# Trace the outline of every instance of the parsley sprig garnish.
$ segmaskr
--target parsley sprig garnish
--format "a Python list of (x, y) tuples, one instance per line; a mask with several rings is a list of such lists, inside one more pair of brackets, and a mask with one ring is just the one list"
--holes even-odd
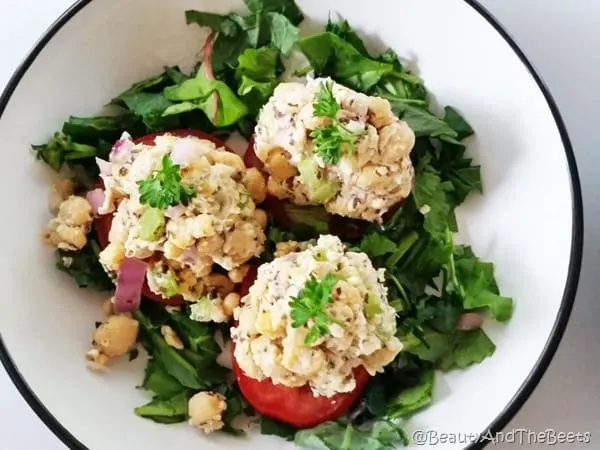
[(341, 108), (333, 93), (333, 82), (329, 81), (321, 84), (321, 88), (316, 97), (313, 107), (315, 117), (331, 118), (332, 122), (330, 126), (317, 128), (311, 132), (310, 136), (313, 140), (313, 144), (317, 154), (328, 164), (335, 164), (340, 160), (343, 148), (347, 148), (351, 154), (354, 150), (354, 145), (357, 138), (363, 134), (353, 132), (343, 125), (338, 119), (338, 114)]
[(308, 280), (298, 294), (298, 296), (290, 302), (291, 311), (292, 327), (297, 328), (304, 326), (312, 319), (314, 323), (306, 336), (305, 341), (305, 345), (311, 345), (321, 337), (330, 333), (329, 324), (334, 322), (327, 313), (326, 306), (332, 302), (332, 291), (338, 280), (333, 274), (329, 274), (319, 281), (313, 276)]
[(161, 168), (150, 177), (144, 180), (138, 181), (140, 196), (140, 203), (147, 204), (154, 208), (163, 209), (180, 204), (187, 205), (191, 198), (195, 197), (195, 191), (193, 187), (181, 183), (180, 167), (174, 164), (167, 154), (162, 158)]

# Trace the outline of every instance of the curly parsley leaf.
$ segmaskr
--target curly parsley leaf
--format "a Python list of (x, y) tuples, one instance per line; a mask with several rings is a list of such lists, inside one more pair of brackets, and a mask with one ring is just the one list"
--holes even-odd
[(347, 129), (337, 118), (337, 116), (341, 108), (333, 93), (333, 82), (329, 81), (321, 83), (321, 89), (317, 92), (313, 106), (315, 117), (329, 118), (333, 122), (329, 126), (317, 128), (311, 132), (310, 136), (313, 140), (313, 145), (317, 153), (323, 160), (326, 164), (335, 164), (340, 160), (343, 149), (348, 149), (351, 153), (354, 149), (354, 144), (356, 140), (363, 133), (355, 133)]
[(298, 294), (297, 297), (290, 301), (292, 325), (295, 329), (307, 325), (312, 319), (313, 323), (305, 339), (305, 345), (311, 345), (321, 337), (330, 333), (329, 326), (331, 320), (326, 311), (326, 306), (332, 302), (332, 291), (338, 279), (332, 274), (329, 274), (319, 281), (313, 276), (308, 280)]
[(149, 178), (145, 180), (138, 181), (140, 196), (140, 203), (147, 204), (154, 208), (163, 209), (180, 204), (187, 205), (195, 195), (194, 187), (185, 185), (181, 183), (181, 175), (179, 170), (179, 166), (174, 164), (168, 155), (165, 155), (162, 160), (160, 169)]

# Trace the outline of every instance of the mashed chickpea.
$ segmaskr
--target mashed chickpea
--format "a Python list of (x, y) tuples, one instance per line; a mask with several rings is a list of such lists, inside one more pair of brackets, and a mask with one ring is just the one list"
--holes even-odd
[[(415, 135), (412, 129), (393, 114), (389, 101), (357, 92), (333, 82), (333, 94), (341, 108), (337, 118), (346, 128), (358, 133), (353, 152), (343, 152), (341, 159), (335, 164), (327, 164), (316, 153), (311, 135), (311, 131), (330, 125), (330, 119), (315, 117), (313, 105), (322, 85), (332, 80), (320, 78), (279, 84), (269, 102), (262, 109), (256, 129), (255, 152), (264, 163), (269, 174), (268, 189), (270, 194), (282, 199), (289, 199), (298, 204), (323, 204), (330, 213), (371, 221), (380, 221), (383, 214), (410, 194), (414, 175), (410, 154), (415, 144)], [(328, 195), (314, 194), (314, 186), (316, 178), (321, 187), (326, 183)], [(302, 169), (308, 162), (313, 164), (307, 174)]]
[[(259, 268), (257, 279), (235, 313), (238, 325), (232, 329), (232, 338), (235, 344), (235, 359), (247, 376), (259, 380), (270, 378), (275, 384), (296, 387), (308, 384), (315, 395), (332, 396), (337, 393), (353, 391), (356, 385), (352, 370), (361, 365), (372, 375), (380, 371), (395, 358), (402, 348), (400, 341), (395, 337), (396, 327), (395, 311), (388, 303), (383, 270), (375, 270), (366, 254), (348, 251), (337, 237), (326, 235), (320, 237), (316, 245), (304, 246), (305, 250), (288, 253)], [(330, 274), (336, 279), (332, 289), (332, 302), (326, 306), (326, 313), (331, 319), (328, 333), (309, 345), (305, 342), (312, 320), (300, 327), (293, 327), (290, 301), (296, 297), (312, 274), (319, 281)]]
[[(110, 244), (100, 255), (100, 261), (108, 272), (115, 272), (124, 258), (136, 258), (150, 261), (147, 279), (151, 291), (166, 297), (181, 295), (185, 300), (193, 302), (209, 298), (216, 305), (222, 304), (224, 298), (234, 290), (234, 284), (240, 281), (235, 271), (264, 250), (266, 214), (256, 206), (267, 196), (265, 179), (254, 169), (246, 170), (243, 160), (236, 154), (228, 152), (209, 141), (193, 137), (176, 137), (168, 134), (156, 138), (154, 145), (134, 144), (126, 134), (121, 141), (124, 150), (112, 156), (108, 168), (104, 169), (102, 177), (105, 185), (105, 199), (98, 213), (105, 214), (115, 211), (109, 236)], [(139, 182), (147, 179), (159, 170), (166, 155), (179, 167), (182, 184), (193, 187), (195, 194), (188, 203), (171, 206), (165, 210), (150, 207), (140, 201)], [(235, 281), (215, 271), (216, 266), (234, 275)]]

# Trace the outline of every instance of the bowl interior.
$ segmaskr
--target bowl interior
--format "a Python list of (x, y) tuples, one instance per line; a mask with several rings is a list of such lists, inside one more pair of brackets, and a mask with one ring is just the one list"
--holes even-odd
[[(101, 298), (79, 289), (55, 269), (51, 252), (41, 244), (40, 231), (49, 218), (46, 201), (51, 174), (28, 151), (30, 144), (44, 142), (68, 115), (91, 115), (131, 83), (159, 72), (166, 65), (178, 64), (187, 71), (197, 60), (204, 34), (198, 27), (185, 25), (184, 10), (196, 9), (223, 13), (243, 8), (242, 0), (105, 1), (89, 3), (63, 26), (39, 54), (10, 98), (0, 121), (0, 133), (4, 140), (0, 169), (3, 185), (0, 195), (5, 215), (0, 236), (0, 280), (5, 289), (0, 301), (0, 331), (18, 370), (42, 403), (85, 447), (118, 449), (143, 448), (213, 449), (222, 448), (276, 449), (294, 448), (283, 440), (253, 434), (243, 439), (220, 436), (205, 437), (189, 426), (163, 426), (135, 417), (132, 409), (148, 400), (148, 396), (137, 388), (143, 377), (143, 359), (118, 364), (108, 374), (100, 375), (87, 371), (84, 361), (96, 320), (102, 320)], [(394, 48), (420, 74), (440, 105), (450, 104), (458, 108), (477, 131), (468, 151), (482, 166), (484, 197), (474, 196), (459, 210), (460, 241), (471, 243), (482, 258), (495, 262), (500, 289), (516, 301), (515, 315), (509, 325), (486, 328), (497, 345), (496, 354), (479, 366), (439, 376), (434, 405), (411, 420), (407, 429), (473, 433), (482, 431), (504, 410), (535, 366), (552, 331), (563, 298), (569, 267), (573, 220), (570, 176), (563, 143), (550, 109), (534, 79), (504, 39), (472, 7), (462, 0), (371, 0), (368, 7), (342, 0), (299, 0), (299, 4), (309, 19), (307, 27), (325, 22), (330, 11), (339, 13), (366, 36), (372, 49)], [(443, 448), (464, 448), (465, 441), (447, 445)]]

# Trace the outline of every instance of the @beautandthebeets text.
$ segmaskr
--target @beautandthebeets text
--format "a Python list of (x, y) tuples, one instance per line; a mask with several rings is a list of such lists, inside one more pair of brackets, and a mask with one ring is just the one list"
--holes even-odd
[(434, 446), (448, 444), (471, 444), (477, 442), (483, 442), (491, 445), (502, 444), (531, 445), (544, 444), (550, 446), (562, 444), (570, 444), (575, 445), (586, 444), (590, 444), (592, 439), (592, 432), (584, 432), (562, 431), (550, 428), (540, 431), (532, 430), (524, 428), (508, 430), (493, 433), (489, 431), (485, 433), (449, 432), (443, 432), (431, 429), (427, 430), (415, 430), (412, 434), (412, 444), (419, 446)]

